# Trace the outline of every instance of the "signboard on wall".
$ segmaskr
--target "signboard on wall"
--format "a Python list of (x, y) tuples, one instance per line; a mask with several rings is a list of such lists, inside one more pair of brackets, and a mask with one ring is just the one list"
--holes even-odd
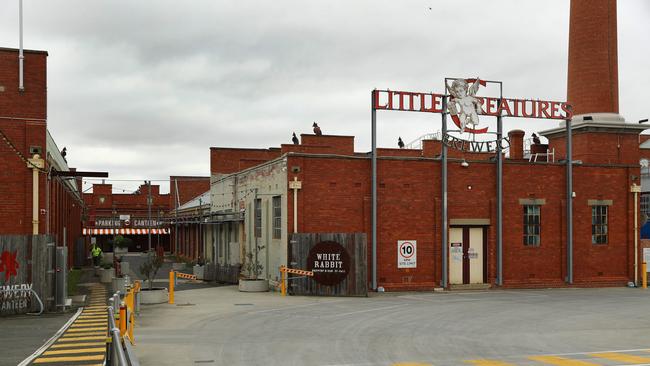
[(314, 273), (313, 279), (320, 284), (330, 286), (335, 286), (344, 280), (348, 276), (350, 265), (350, 257), (345, 248), (339, 243), (332, 241), (323, 241), (316, 244), (309, 252), (307, 262), (307, 270)]
[(417, 244), (415, 240), (397, 240), (398, 264), (398, 268), (417, 268)]

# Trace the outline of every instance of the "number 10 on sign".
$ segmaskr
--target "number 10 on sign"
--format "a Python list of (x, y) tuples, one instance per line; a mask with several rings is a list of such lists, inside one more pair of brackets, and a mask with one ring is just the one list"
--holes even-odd
[(416, 240), (401, 240), (397, 241), (398, 263), (398, 268), (417, 268)]

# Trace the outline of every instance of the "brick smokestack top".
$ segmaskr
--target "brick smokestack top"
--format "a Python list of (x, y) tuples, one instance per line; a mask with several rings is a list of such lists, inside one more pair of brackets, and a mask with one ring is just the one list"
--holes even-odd
[(510, 141), (509, 156), (510, 159), (524, 159), (523, 152), (523, 140), (525, 132), (521, 130), (512, 130), (508, 132), (508, 136)]
[(618, 101), (617, 40), (617, 17), (616, 0), (571, 0), (570, 15), (567, 100), (574, 108), (574, 114), (605, 113), (619, 113)]

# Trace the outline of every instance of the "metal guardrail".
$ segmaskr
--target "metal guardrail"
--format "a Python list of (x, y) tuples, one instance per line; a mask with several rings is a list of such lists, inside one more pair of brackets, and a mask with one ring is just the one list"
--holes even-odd
[[(114, 294), (108, 301), (109, 305), (107, 309), (109, 321), (109, 332), (110, 340), (108, 343), (108, 360), (107, 365), (118, 366), (140, 366), (132, 346), (133, 342), (134, 312), (138, 311), (136, 307), (139, 307), (139, 285), (134, 289), (128, 289), (123, 302), (119, 291)], [(115, 321), (115, 314), (119, 314), (120, 320), (119, 327)]]
[(113, 307), (109, 305), (108, 310), (109, 332), (111, 341), (109, 344), (109, 353), (108, 351), (109, 359), (109, 364), (115, 366), (129, 366), (124, 350), (121, 337), (119, 328), (116, 327), (115, 321)]

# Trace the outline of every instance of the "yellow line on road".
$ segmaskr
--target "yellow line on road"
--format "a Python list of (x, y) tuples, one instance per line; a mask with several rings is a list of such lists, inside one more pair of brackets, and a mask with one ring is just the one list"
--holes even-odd
[(419, 363), (413, 363), (408, 362), (404, 363), (395, 363), (391, 365), (393, 366), (432, 366), (431, 364)]
[(530, 356), (529, 359), (540, 362), (553, 365), (560, 366), (598, 366), (598, 364), (593, 363), (579, 360), (571, 359), (564, 358), (555, 356)]
[(611, 360), (616, 361), (636, 364), (641, 363), (650, 363), (650, 357), (645, 357), (633, 355), (617, 353), (607, 353), (597, 353), (589, 354), (589, 356)]
[(93, 335), (93, 336), (65, 337), (59, 338), (58, 342), (65, 342), (80, 341), (101, 340), (105, 340), (107, 339), (106, 335)]
[(107, 323), (107, 319), (106, 318), (102, 319), (103, 318), (99, 318), (97, 319), (88, 319), (76, 320), (73, 324), (73, 325), (77, 324), (92, 323), (106, 324)]
[(50, 348), (60, 348), (79, 347), (100, 347), (105, 346), (105, 342), (80, 342), (78, 343), (57, 343), (53, 344)]
[(79, 323), (75, 322), (69, 327), (75, 329), (75, 328), (79, 328), (98, 327), (102, 327), (100, 326), (106, 327), (107, 323), (105, 322), (101, 322), (83, 323)]
[(104, 355), (103, 354), (99, 355), (79, 356), (50, 357), (38, 358), (33, 363), (46, 363), (65, 362), (88, 361), (97, 361), (104, 360)]
[(61, 350), (47, 351), (42, 354), (47, 356), (51, 355), (74, 354), (87, 353), (102, 353), (106, 352), (106, 348), (104, 347), (98, 347), (96, 348), (87, 348), (69, 349)]
[(66, 333), (70, 332), (74, 333), (77, 332), (96, 331), (100, 331), (104, 330), (104, 331), (108, 328), (104, 327), (89, 327), (87, 328), (82, 328), (68, 329)]
[(513, 364), (494, 360), (478, 359), (480, 360), (468, 360), (464, 361), (464, 362), (479, 366), (514, 366)]

